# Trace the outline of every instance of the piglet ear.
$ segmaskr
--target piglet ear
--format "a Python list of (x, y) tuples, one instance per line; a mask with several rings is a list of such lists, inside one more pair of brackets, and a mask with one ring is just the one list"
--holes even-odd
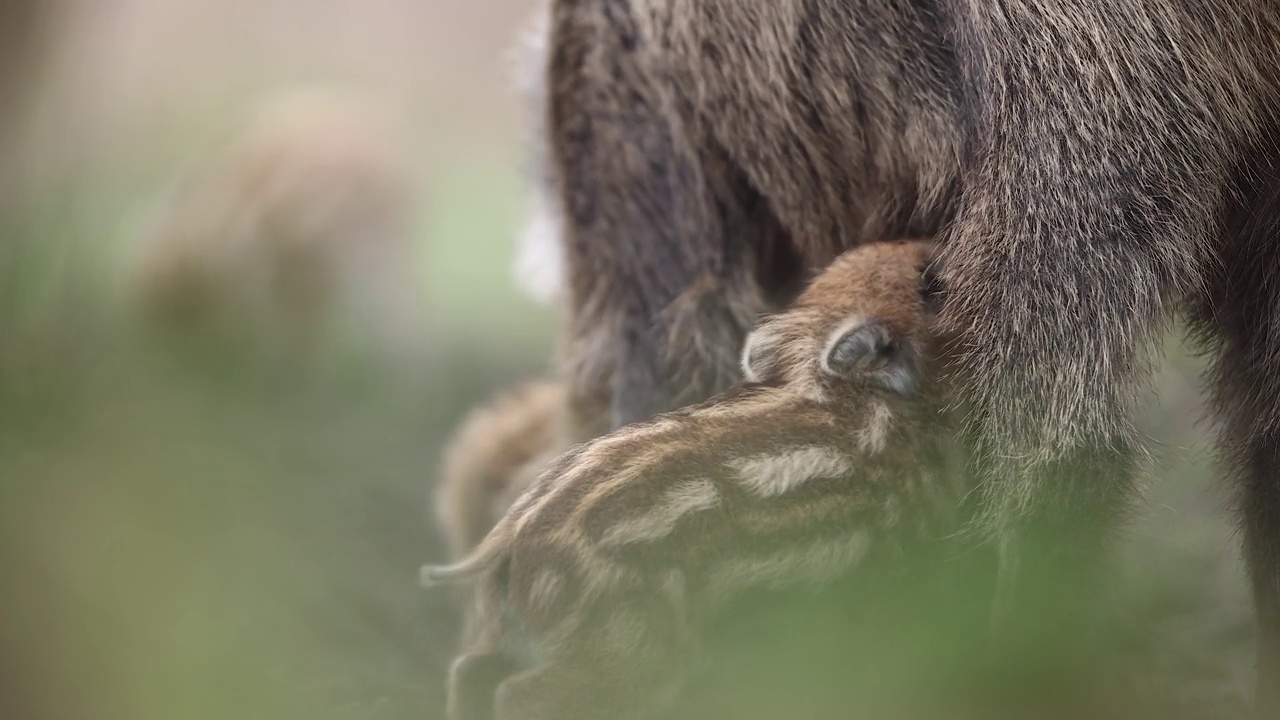
[(764, 382), (778, 371), (778, 356), (782, 339), (767, 321), (749, 334), (745, 341), (741, 359), (741, 366), (744, 378), (748, 382), (757, 383)]
[(865, 382), (900, 395), (913, 395), (917, 386), (914, 353), (907, 338), (901, 337), (886, 324), (876, 321), (867, 321), (848, 326), (837, 332), (830, 343), (824, 355), (822, 369), (825, 375), (855, 382)]

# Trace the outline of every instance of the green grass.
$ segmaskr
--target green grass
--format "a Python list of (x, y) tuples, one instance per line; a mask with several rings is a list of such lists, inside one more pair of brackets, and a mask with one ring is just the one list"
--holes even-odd
[(550, 346), (550, 314), (527, 305), (509, 285), (509, 256), (520, 209), (517, 182), (496, 158), (435, 196), (421, 236), (433, 321), (426, 372), (402, 377), (355, 357), (337, 373), (302, 374), (266, 365), (250, 355), (207, 344), (167, 347), (138, 334), (113, 307), (113, 228), (128, 227), (131, 209), (144, 204), (141, 187), (132, 195), (110, 185), (79, 184), (30, 208), (8, 231), (0, 274), (0, 556), (13, 572), (4, 592), (0, 660), (14, 683), (3, 695), (6, 718), (418, 717), (441, 702), (438, 678), (452, 648), (452, 616), (441, 598), (424, 594), (416, 585), (417, 566), (441, 556), (426, 518), (439, 447), (464, 411), (503, 384), (546, 369)]
[[(440, 449), (464, 411), (497, 388), (548, 367), (554, 317), (524, 300), (510, 283), (510, 257), (523, 202), (513, 160), (498, 149), (460, 148), (439, 165), (419, 223), (433, 346), (422, 374), (401, 378), (355, 359), (337, 374), (300, 375), (199, 345), (177, 353), (140, 340), (111, 310), (111, 235), (126, 224), (143, 191), (90, 180), (49, 197), (10, 227), (0, 275), (0, 563), (11, 571), (0, 607), (0, 705), (14, 718), (169, 720), (192, 718), (438, 718), (444, 667), (452, 653), (456, 616), (445, 597), (416, 587), (416, 568), (442, 555), (426, 511)], [(1153, 717), (1232, 717), (1249, 691), (1251, 627), (1238, 560), (1202, 430), (1183, 421), (1197, 406), (1195, 366), (1175, 345), (1158, 381), (1163, 397), (1143, 425), (1159, 443), (1150, 491), (1126, 539), (1116, 591), (1122, 602), (1113, 639), (1129, 660)], [(739, 628), (730, 666), (757, 680), (741, 702), (701, 700), (704, 718), (778, 717), (808, 707), (814, 717), (853, 717), (850, 707), (824, 707), (816, 689), (847, 674), (864, 678), (862, 688), (913, 687), (910, 675), (882, 681), (889, 656), (905, 657), (932, 638), (843, 604), (816, 606), (804, 599), (789, 623), (755, 616)], [(867, 643), (833, 668), (804, 664), (825, 656), (803, 639), (828, 645)], [(795, 677), (776, 686), (812, 696), (766, 695), (780, 663)]]

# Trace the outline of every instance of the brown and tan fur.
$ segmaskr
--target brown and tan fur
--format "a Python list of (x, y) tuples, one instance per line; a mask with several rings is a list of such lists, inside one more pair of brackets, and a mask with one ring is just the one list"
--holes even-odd
[(885, 243), (850, 252), (814, 281), (791, 309), (765, 320), (749, 339), (742, 357), (748, 384), (726, 397), (622, 429), (565, 453), (524, 493), (476, 550), (457, 566), (423, 569), (427, 583), (477, 578), (479, 631), (452, 671), (449, 713), (458, 720), (489, 717), (511, 720), (646, 717), (674, 695), (697, 648), (699, 622), (724, 601), (753, 588), (830, 580), (875, 553), (891, 553), (906, 539), (954, 529), (960, 487), (937, 463), (941, 402), (929, 378), (935, 375), (935, 337), (922, 281), (927, 243)]
[(1242, 524), (1262, 629), (1260, 714), (1280, 712), (1280, 380), (1280, 286), (1271, 279), (1280, 214), (1280, 10), (1271, 0), (1145, 1), (1056, 0), (879, 2), (875, 0), (703, 0), (554, 0), (547, 125), (561, 190), (569, 309), (568, 369), (572, 393), (609, 400), (612, 428), (706, 398), (734, 382), (733, 356), (756, 311), (783, 304), (796, 281), (852, 245), (902, 235), (937, 236), (948, 301), (941, 317), (961, 334), (964, 351), (956, 370), (970, 440), (985, 478), (980, 529), (1000, 553), (1002, 569), (996, 617), (1003, 636), (1036, 642), (1035, 626), (1060, 628), (1059, 641), (1077, 637), (1096, 591), (1108, 536), (1129, 503), (1140, 444), (1132, 422), (1156, 338), (1174, 313), (1189, 318), (1221, 361), (1213, 380), (1227, 459), (1241, 479)]
[(564, 385), (554, 380), (540, 378), (504, 391), (484, 405), (469, 413), (451, 439), (446, 449), (439, 481), (435, 491), (437, 523), (444, 535), (451, 558), (460, 559), (484, 538), (519, 494), (530, 485), (543, 466), (567, 449), (565, 426)]
[(128, 286), (129, 295), (144, 317), (161, 327), (195, 324), (229, 328), (258, 347), (303, 356), (330, 341), (340, 322), (354, 320), (371, 335), (364, 339), (400, 350), (410, 347), (418, 318), (413, 308), (417, 301), (409, 232), (409, 179), (398, 148), (388, 140), (387, 123), (369, 111), (362, 100), (337, 92), (309, 90), (286, 95), (267, 105), (235, 141), (190, 179), (161, 210), (133, 263)]
[[(504, 391), (467, 415), (447, 445), (435, 494), (435, 516), (452, 561), (458, 561), (475, 548), (548, 463), (569, 448), (564, 384), (551, 379), (537, 379)], [(463, 609), (462, 640), (464, 646), (471, 642), (477, 620), (467, 587), (460, 591)]]

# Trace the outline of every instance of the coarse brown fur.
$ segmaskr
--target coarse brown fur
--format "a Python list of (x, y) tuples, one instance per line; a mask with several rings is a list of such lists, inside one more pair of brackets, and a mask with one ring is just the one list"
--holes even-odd
[(829, 580), (860, 564), (868, 554), (893, 553), (905, 540), (955, 530), (957, 500), (963, 488), (937, 459), (948, 433), (939, 433), (944, 402), (933, 382), (939, 361), (923, 279), (929, 243), (884, 243), (849, 252), (810, 285), (792, 308), (766, 320), (748, 339), (742, 362), (750, 383), (728, 396), (622, 429), (565, 453), (524, 493), (474, 552), (456, 566), (423, 569), (426, 582), (477, 579), (480, 624), (467, 653), (454, 664), (450, 692), (450, 717), (519, 720), (647, 717), (677, 692), (697, 648), (700, 622), (726, 600), (753, 588)]
[(1137, 399), (1147, 380), (1154, 341), (1175, 312), (1190, 315), (1221, 359), (1216, 377), (1227, 459), (1242, 479), (1245, 538), (1263, 629), (1260, 715), (1280, 711), (1280, 517), (1273, 458), (1279, 457), (1279, 338), (1270, 246), (1280, 224), (1280, 7), (1268, 0), (976, 2), (968, 0), (877, 1), (555, 0), (551, 33), (548, 127), (562, 193), (568, 285), (570, 392), (609, 400), (613, 428), (704, 398), (733, 382), (733, 355), (755, 312), (782, 304), (797, 281), (853, 244), (906, 234), (938, 236), (948, 302), (942, 318), (959, 333), (963, 355), (956, 372), (969, 437), (984, 479), (981, 531), (1000, 550), (1002, 570), (995, 616), (1002, 637), (1039, 643), (1036, 627), (1057, 627), (1060, 640), (1082, 637), (1110, 532), (1127, 508), (1141, 446), (1132, 423)]
[[(526, 180), (529, 211), (521, 230), (513, 271), (517, 285), (533, 298), (563, 310), (566, 302), (563, 209), (559, 199), (559, 169), (554, 160), (548, 131), (548, 87), (545, 81), (550, 59), (551, 1), (540, 0), (524, 27), (514, 53), (515, 75), (524, 106)], [(577, 358), (602, 356), (614, 350), (602, 344), (609, 339), (603, 334), (576, 335), (570, 328), (562, 328), (557, 354), (560, 365), (576, 366), (576, 371), (568, 373), (573, 390), (566, 389), (566, 438), (581, 443), (604, 434), (610, 429), (612, 390), (600, 366), (577, 365)]]

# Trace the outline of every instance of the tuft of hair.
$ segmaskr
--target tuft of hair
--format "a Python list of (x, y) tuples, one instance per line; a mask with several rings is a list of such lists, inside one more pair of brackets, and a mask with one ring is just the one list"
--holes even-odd
[(544, 0), (538, 4), (524, 27), (512, 53), (517, 88), (523, 99), (526, 122), (526, 174), (529, 185), (528, 208), (526, 220), (517, 242), (516, 256), (511, 269), (516, 286), (537, 302), (548, 306), (559, 302), (563, 294), (566, 275), (563, 240), (563, 222), (557, 206), (556, 177), (548, 146), (545, 117), (547, 106), (545, 79), (548, 68), (550, 37), (550, 4)]

